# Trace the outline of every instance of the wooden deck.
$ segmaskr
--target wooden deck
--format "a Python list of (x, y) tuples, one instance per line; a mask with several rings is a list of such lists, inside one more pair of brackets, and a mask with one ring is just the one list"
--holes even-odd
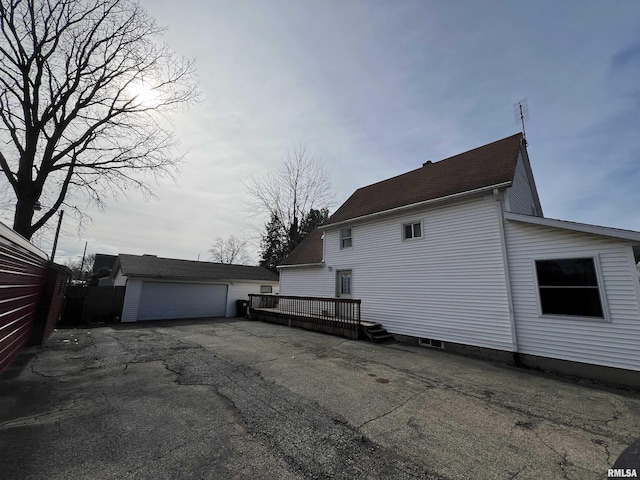
[[(326, 319), (333, 320), (337, 322), (343, 322), (351, 324), (358, 322), (353, 319), (332, 316), (324, 315), (319, 315), (310, 313), (305, 315), (305, 317), (313, 318)], [(253, 310), (269, 313), (275, 315), (280, 315), (285, 316), (292, 315), (296, 315), (295, 313), (288, 310), (277, 308), (270, 308), (260, 307)], [(377, 325), (379, 323), (360, 320), (359, 324), (364, 327), (369, 327)]]
[(360, 335), (360, 328), (362, 324), (360, 317), (360, 300), (311, 297), (302, 297), (271, 295), (250, 295), (250, 303), (249, 314), (251, 319), (258, 320), (327, 333), (353, 339), (358, 339)]

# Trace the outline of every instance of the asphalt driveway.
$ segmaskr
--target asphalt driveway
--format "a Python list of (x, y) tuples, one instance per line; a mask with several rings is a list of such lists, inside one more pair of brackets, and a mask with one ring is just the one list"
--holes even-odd
[(29, 350), (0, 377), (0, 477), (8, 479), (236, 479), (255, 478), (278, 479), (318, 478), (373, 479), (418, 478), (471, 479), (603, 479), (623, 449), (640, 434), (640, 400), (637, 394), (416, 347), (370, 344), (276, 325), (240, 320), (218, 319), (209, 321), (152, 323), (78, 330), (57, 330), (43, 347)]

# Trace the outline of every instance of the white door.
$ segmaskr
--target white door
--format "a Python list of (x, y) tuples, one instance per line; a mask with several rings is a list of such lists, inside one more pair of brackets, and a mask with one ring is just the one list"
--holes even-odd
[[(352, 270), (341, 270), (336, 272), (336, 295), (341, 299), (352, 299)], [(336, 317), (346, 319), (350, 319), (354, 317), (353, 307), (351, 303), (336, 303)]]
[(226, 316), (227, 285), (149, 282), (143, 282), (138, 312), (138, 320), (150, 320), (209, 317)]
[(339, 298), (352, 299), (352, 274), (351, 270), (342, 270), (337, 272), (337, 295)]

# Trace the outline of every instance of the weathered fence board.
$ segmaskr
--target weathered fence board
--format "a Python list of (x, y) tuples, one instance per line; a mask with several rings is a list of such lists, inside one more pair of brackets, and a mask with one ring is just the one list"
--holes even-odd
[(118, 322), (121, 316), (125, 292), (125, 287), (118, 287), (96, 286), (87, 287), (81, 286), (69, 286), (66, 292), (66, 301), (61, 324), (66, 326)]

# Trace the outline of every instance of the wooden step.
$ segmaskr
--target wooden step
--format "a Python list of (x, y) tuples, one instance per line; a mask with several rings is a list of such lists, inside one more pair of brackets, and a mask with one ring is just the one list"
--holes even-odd
[(393, 335), (389, 334), (380, 323), (370, 322), (361, 322), (361, 329), (364, 334), (366, 338), (375, 343), (381, 343), (394, 340)]

